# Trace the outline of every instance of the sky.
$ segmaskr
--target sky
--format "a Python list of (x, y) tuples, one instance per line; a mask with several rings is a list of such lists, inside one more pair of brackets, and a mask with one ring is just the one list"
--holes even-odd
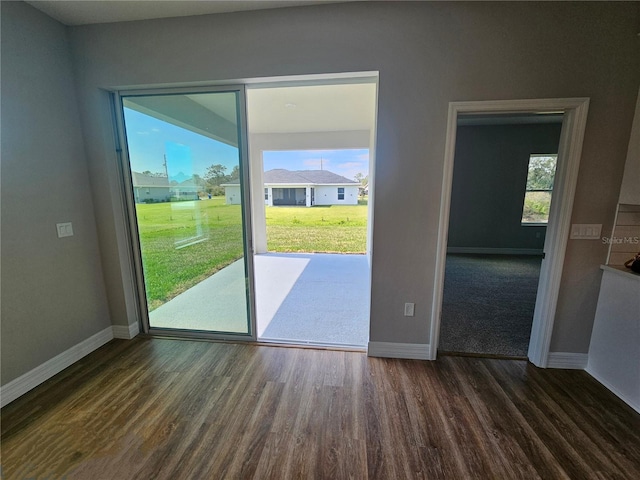
[[(234, 147), (125, 107), (124, 112), (131, 169), (137, 172), (149, 171), (153, 173), (164, 172), (164, 159), (166, 155), (169, 178), (177, 177), (182, 181), (195, 173), (203, 177), (207, 168), (214, 164), (221, 164), (227, 167), (226, 173), (230, 174), (234, 166), (238, 165), (238, 149)], [(369, 172), (369, 149), (347, 149), (342, 150), (270, 151), (264, 151), (263, 159), (265, 171), (277, 168), (283, 168), (291, 170), (328, 170), (353, 180), (357, 173), (367, 176)]]
[(138, 172), (149, 171), (153, 173), (164, 172), (164, 155), (167, 154), (167, 168), (170, 177), (177, 176), (180, 172), (189, 177), (194, 173), (203, 176), (207, 168), (214, 164), (221, 164), (227, 167), (226, 173), (230, 173), (239, 162), (237, 148), (223, 143), (125, 107), (124, 112), (128, 146), (131, 165), (132, 170)]

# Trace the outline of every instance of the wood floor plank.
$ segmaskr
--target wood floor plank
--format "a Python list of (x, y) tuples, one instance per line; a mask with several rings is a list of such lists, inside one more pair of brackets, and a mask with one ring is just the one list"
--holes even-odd
[(1, 410), (1, 463), (3, 480), (33, 478), (100, 479), (192, 479), (207, 478), (242, 479), (521, 479), (635, 479), (640, 478), (640, 416), (584, 372), (538, 369), (523, 361), (444, 356), (435, 362), (369, 358), (364, 353), (176, 340), (139, 338), (130, 341), (114, 340)]

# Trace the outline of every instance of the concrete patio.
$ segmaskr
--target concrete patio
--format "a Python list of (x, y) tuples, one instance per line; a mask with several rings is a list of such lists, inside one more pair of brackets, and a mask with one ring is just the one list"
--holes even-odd
[[(369, 317), (369, 267), (366, 255), (318, 254), (289, 254), (269, 253), (255, 256), (257, 327), (259, 340), (295, 343), (365, 347), (368, 341)], [(246, 298), (244, 288), (244, 274), (243, 263), (240, 259), (150, 313), (151, 327), (187, 329), (247, 333)]]

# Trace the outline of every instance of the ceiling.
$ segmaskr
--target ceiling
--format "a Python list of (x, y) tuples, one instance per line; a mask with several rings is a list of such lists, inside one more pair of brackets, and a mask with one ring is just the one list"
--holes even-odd
[(354, 131), (370, 131), (374, 129), (376, 101), (376, 85), (372, 83), (356, 84), (318, 85), (293, 87), (253, 88), (247, 90), (248, 127), (251, 133), (288, 133)]
[(300, 6), (329, 3), (341, 3), (360, 0), (197, 0), (185, 0), (181, 1), (171, 0), (164, 1), (154, 0), (136, 0), (118, 1), (106, 0), (102, 1), (90, 0), (25, 0), (31, 5), (53, 18), (66, 25), (73, 26), (91, 24), (141, 20), (161, 18), (210, 14)]

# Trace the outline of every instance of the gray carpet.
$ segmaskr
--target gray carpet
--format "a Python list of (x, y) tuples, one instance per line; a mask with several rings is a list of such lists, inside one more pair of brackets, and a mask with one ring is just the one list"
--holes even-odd
[(510, 356), (526, 356), (527, 354), (542, 257), (536, 256), (483, 255), (447, 254), (439, 347), (439, 352), (458, 352)]

